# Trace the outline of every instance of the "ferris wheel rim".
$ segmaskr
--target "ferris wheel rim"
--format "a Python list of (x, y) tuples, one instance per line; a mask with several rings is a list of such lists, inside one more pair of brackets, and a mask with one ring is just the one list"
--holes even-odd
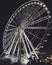
[[(12, 17), (11, 15), (10, 19)], [(21, 7), (22, 7), (22, 6), (21, 5)]]

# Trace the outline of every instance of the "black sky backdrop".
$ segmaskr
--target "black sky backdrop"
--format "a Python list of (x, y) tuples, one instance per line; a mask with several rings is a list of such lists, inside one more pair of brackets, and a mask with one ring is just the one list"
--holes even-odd
[[(2, 51), (3, 51), (2, 46), (2, 40), (3, 34), (6, 24), (10, 17), (17, 8), (25, 2), (29, 0), (0, 0), (0, 56)], [(47, 6), (51, 12), (51, 16), (52, 14), (52, 0), (42, 0)], [(52, 44), (52, 32), (51, 35), (49, 39), (50, 39), (49, 42), (51, 46)], [(47, 45), (49, 46), (48, 43)], [(1, 65), (1, 64), (0, 63), (0, 65)]]

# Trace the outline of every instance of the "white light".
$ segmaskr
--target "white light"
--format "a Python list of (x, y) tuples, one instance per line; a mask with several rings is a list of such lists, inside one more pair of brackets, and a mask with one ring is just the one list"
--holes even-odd
[(33, 61), (35, 57), (36, 56), (32, 56)]
[(7, 55), (4, 57), (7, 59), (10, 57)]
[(26, 8), (24, 6), (21, 8)]
[(18, 14), (20, 12), (18, 9)]
[(33, 3), (36, 4), (36, 2)]
[(44, 4), (40, 3), (41, 6)]
[(12, 16), (10, 20), (13, 21), (13, 20)]
[(47, 42), (47, 40), (44, 40), (44, 42)]
[(20, 7), (20, 12), (22, 10)]
[(48, 10), (47, 6), (45, 9)]
[(18, 62), (18, 58), (16, 58), (12, 57), (11, 60), (12, 63), (17, 62)]
[(15, 13), (15, 17), (17, 14), (18, 13)]
[(39, 4), (39, 2), (36, 3)]
[(33, 4), (33, 2), (30, 3)]
[(50, 11), (47, 11), (48, 14), (50, 14)]
[(22, 64), (26, 64), (30, 61), (26, 58), (22, 58), (21, 61)]
[(43, 5), (43, 7), (46, 7), (46, 5)]
[(51, 16), (48, 17), (51, 18)]
[(47, 36), (50, 36), (50, 34), (47, 34)]
[(27, 7), (27, 5), (24, 6)]
[(15, 17), (13, 14), (13, 19)]
[(27, 4), (30, 5), (30, 3)]

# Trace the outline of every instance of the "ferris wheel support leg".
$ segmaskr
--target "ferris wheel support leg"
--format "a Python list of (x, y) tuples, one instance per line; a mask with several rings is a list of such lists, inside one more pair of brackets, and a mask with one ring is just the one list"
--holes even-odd
[(23, 38), (21, 34), (21, 38), (25, 49), (28, 59), (29, 57), (29, 56), (25, 43)]
[(23, 32), (24, 36), (25, 36), (29, 43), (37, 59), (39, 59), (39, 58), (32, 44), (26, 35), (24, 31)]
[(29, 51), (31, 54), (31, 50), (30, 47), (26, 38), (25, 38)]
[(18, 44), (17, 56), (18, 57), (19, 57), (20, 47)]
[(18, 46), (19, 39), (19, 37), (14, 48), (14, 50), (12, 54), (14, 55), (14, 54), (16, 50), (17, 44)]

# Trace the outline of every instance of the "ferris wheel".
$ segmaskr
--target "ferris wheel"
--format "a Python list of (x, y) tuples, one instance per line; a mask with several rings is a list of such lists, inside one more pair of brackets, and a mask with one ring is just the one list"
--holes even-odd
[(50, 12), (46, 5), (41, 1), (37, 0), (30, 0), (32, 1), (28, 1), (18, 8), (17, 9), (12, 15), (7, 23), (7, 24), (4, 31), (3, 38), (3, 51), (4, 49), (3, 53), (5, 54), (4, 59), (10, 59), (14, 64), (14, 62), (18, 62), (18, 59), (22, 64), (26, 64), (30, 61), (29, 59), (30, 57), (33, 61), (33, 59), (39, 59), (40, 58), (38, 54), (39, 54), (40, 47), (41, 48), (45, 47), (44, 46), (44, 43), (47, 42), (47, 39), (45, 39), (45, 36), (49, 36), (49, 34), (47, 34), (47, 31), (49, 27), (51, 16), (50, 17)]

